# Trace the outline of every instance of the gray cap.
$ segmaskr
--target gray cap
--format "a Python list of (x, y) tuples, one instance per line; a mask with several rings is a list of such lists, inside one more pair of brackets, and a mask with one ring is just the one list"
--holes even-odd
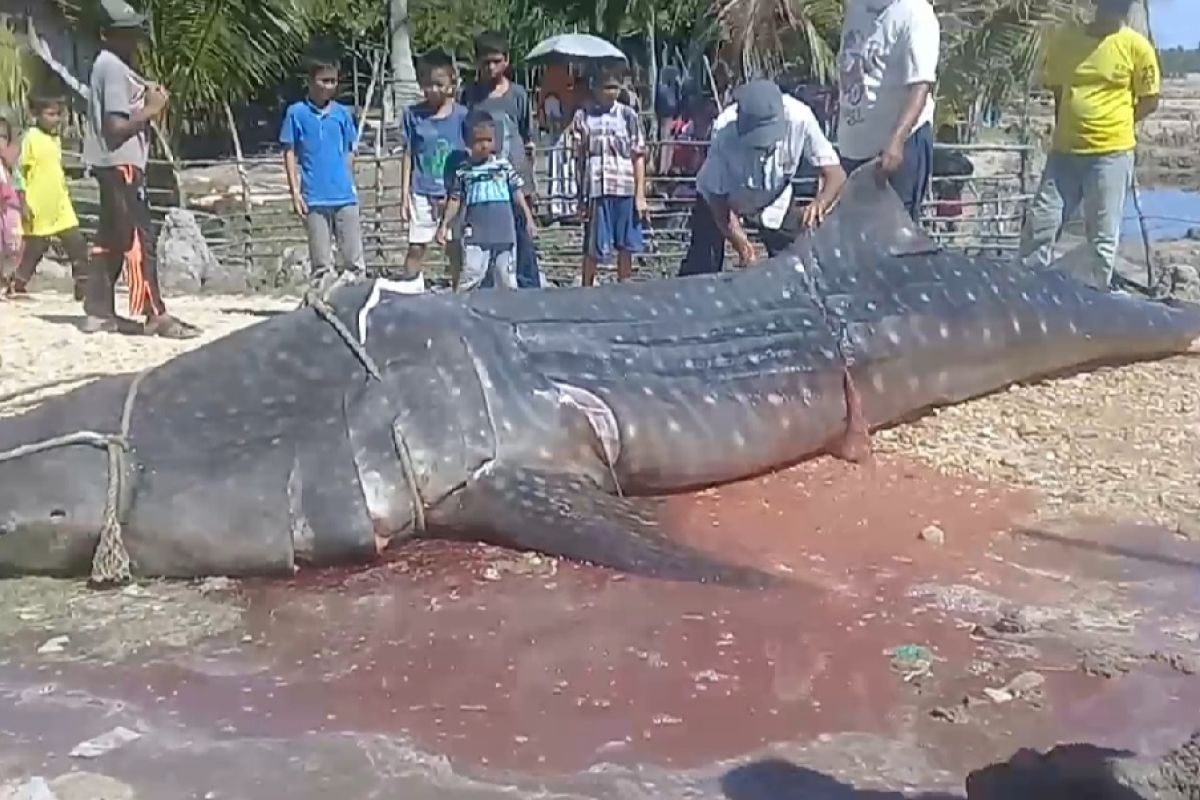
[(752, 148), (766, 149), (781, 141), (786, 134), (787, 126), (782, 92), (775, 82), (765, 79), (755, 79), (734, 90), (734, 99), (737, 105), (736, 129), (740, 140)]
[(145, 26), (147, 19), (145, 15), (139, 12), (124, 0), (100, 0), (103, 13), (101, 27), (111, 29), (139, 29)]

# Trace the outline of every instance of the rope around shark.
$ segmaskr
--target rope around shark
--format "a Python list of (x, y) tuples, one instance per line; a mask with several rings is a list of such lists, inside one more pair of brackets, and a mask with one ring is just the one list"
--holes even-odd
[[(16, 460), (61, 447), (88, 445), (106, 450), (108, 475), (103, 520), (93, 558), (89, 584), (97, 587), (125, 584), (132, 580), (131, 560), (123, 539), (123, 526), (127, 516), (129, 500), (129, 437), (133, 410), (142, 382), (158, 365), (136, 373), (125, 394), (119, 428), (116, 433), (82, 430), (22, 445), (0, 453), (0, 463)], [(345, 282), (339, 281), (324, 291), (311, 290), (305, 294), (300, 307), (311, 307), (318, 316), (331, 325), (350, 350), (362, 363), (372, 379), (381, 380), (381, 374), (372, 357), (338, 317), (328, 298), (334, 288)], [(396, 429), (397, 447), (408, 482), (414, 493), (413, 503), (417, 521), (424, 527), (424, 503), (417, 492), (413, 465), (402, 433)], [(0, 396), (0, 404), (57, 386), (109, 376), (105, 373), (96, 372), (46, 382)]]
[(123, 538), (122, 526), (128, 507), (129, 444), (128, 438), (134, 404), (142, 381), (154, 368), (150, 368), (137, 373), (131, 382), (124, 399), (119, 431), (115, 435), (84, 430), (16, 447), (0, 454), (0, 462), (11, 461), (56, 448), (83, 444), (103, 448), (107, 451), (108, 480), (102, 526), (94, 553), (90, 580), (93, 585), (100, 586), (127, 583), (132, 578), (130, 560)]

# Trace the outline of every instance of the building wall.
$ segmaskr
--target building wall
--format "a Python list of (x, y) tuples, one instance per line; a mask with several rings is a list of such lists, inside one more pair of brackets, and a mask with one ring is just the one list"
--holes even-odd
[(0, 0), (0, 18), (6, 18), (18, 35), (24, 35), (27, 29), (28, 19), (32, 19), (38, 33), (47, 43), (55, 58), (70, 69), (77, 77), (84, 78), (97, 50), (94, 37), (80, 32), (63, 16), (53, 0)]

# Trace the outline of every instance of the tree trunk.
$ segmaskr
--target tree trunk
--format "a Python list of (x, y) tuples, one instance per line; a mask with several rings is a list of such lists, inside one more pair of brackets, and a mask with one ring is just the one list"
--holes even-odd
[(1133, 29), (1144, 36), (1153, 43), (1153, 37), (1150, 29), (1149, 20), (1149, 12), (1146, 4), (1146, 0), (1138, 0), (1131, 7), (1128, 17), (1128, 25)]
[(393, 110), (397, 112), (406, 105), (417, 101), (421, 96), (416, 74), (410, 37), (408, 0), (389, 0), (390, 56), (391, 78), (390, 92)]

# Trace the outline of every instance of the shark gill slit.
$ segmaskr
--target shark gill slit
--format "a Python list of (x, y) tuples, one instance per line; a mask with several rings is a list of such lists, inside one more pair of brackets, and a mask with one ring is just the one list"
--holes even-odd
[(871, 451), (868, 423), (863, 414), (861, 394), (857, 390), (851, 372), (855, 359), (854, 344), (844, 315), (830, 306), (821, 280), (822, 270), (816, 247), (808, 250), (811, 257), (811, 269), (805, 268), (802, 255), (796, 271), (800, 276), (803, 287), (819, 310), (822, 319), (832, 335), (837, 356), (842, 364), (846, 414), (846, 428), (842, 435), (831, 447), (832, 455), (852, 463), (863, 463), (870, 459)]

